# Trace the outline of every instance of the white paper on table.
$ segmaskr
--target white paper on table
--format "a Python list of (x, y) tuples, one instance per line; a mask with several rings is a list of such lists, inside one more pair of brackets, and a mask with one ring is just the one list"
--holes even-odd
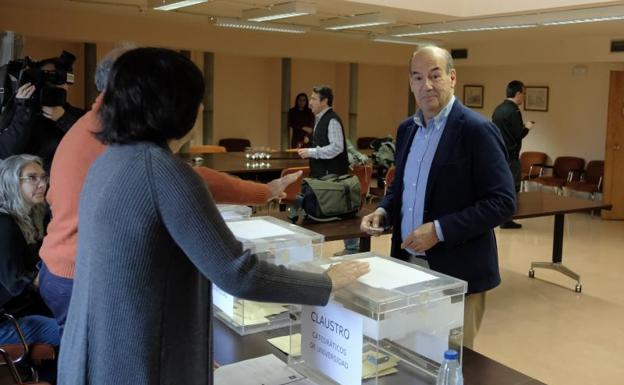
[(269, 385), (302, 384), (301, 380), (306, 378), (300, 374), (273, 355), (269, 354), (264, 356), (239, 362), (232, 364), (221, 366), (214, 371), (214, 381), (215, 385), (229, 385), (233, 384), (240, 385), (259, 385), (257, 384)]
[(288, 310), (286, 306), (282, 304), (265, 303), (246, 300), (242, 300), (234, 303), (234, 313), (233, 317), (234, 321), (242, 325), (256, 325), (270, 322), (269, 321), (268, 317), (280, 314)]
[[(369, 273), (359, 278), (358, 281), (365, 284), (373, 287), (391, 290), (401, 287), (411, 285), (436, 279), (437, 277), (419, 270), (401, 264), (388, 259), (376, 257), (357, 259), (357, 261), (369, 263), (370, 269)], [(321, 265), (324, 269), (328, 268), (331, 264)]]
[(295, 234), (294, 232), (263, 219), (251, 219), (253, 220), (230, 222), (226, 222), (226, 224), (232, 232), (237, 238), (248, 239), (256, 239)]
[(213, 304), (226, 314), (228, 317), (233, 318), (234, 316), (234, 297), (221, 289), (217, 286), (213, 284), (212, 287), (212, 300)]
[(267, 339), (269, 343), (286, 354), (294, 356), (301, 356), (301, 333), (296, 333), (298, 334), (289, 335)]

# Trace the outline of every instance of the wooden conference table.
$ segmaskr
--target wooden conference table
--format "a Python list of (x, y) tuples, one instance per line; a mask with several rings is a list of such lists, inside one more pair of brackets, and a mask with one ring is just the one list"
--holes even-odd
[[(360, 230), (360, 225), (362, 217), (372, 212), (376, 209), (377, 205), (368, 203), (364, 205), (356, 217), (350, 219), (346, 219), (338, 221), (320, 223), (305, 221), (301, 218), (295, 223), (300, 226), (323, 235), (325, 241), (332, 241), (356, 238), (360, 238), (360, 252), (371, 251), (371, 236)], [(289, 221), (286, 212), (271, 212), (270, 215), (274, 217), (285, 221)], [(383, 234), (389, 234), (392, 230), (388, 230)]]
[[(582, 287), (579, 275), (562, 264), (564, 217), (566, 213), (583, 212), (602, 209), (611, 209), (611, 205), (592, 201), (560, 196), (545, 192), (523, 192), (518, 194), (517, 203), (517, 209), (513, 219), (522, 219), (547, 216), (555, 216), (553, 235), (553, 249), (551, 262), (532, 262), (529, 272), (529, 277), (534, 277), (536, 267), (556, 270), (576, 281), (575, 292), (581, 292)], [(356, 218), (339, 221), (324, 223), (307, 223), (299, 219), (298, 224), (303, 227), (324, 235), (326, 241), (332, 241), (353, 238), (360, 238), (360, 251), (370, 251), (370, 236), (360, 230), (361, 217), (375, 210), (376, 204), (366, 204)], [(270, 214), (277, 218), (288, 221), (285, 211)]]
[(576, 282), (575, 291), (580, 293), (582, 290), (580, 275), (574, 272), (562, 264), (563, 239), (564, 229), (564, 216), (569, 213), (582, 212), (604, 209), (610, 210), (613, 205), (586, 200), (568, 197), (559, 196), (552, 193), (542, 192), (523, 192), (518, 194), (517, 203), (517, 209), (513, 219), (522, 219), (554, 215), (553, 248), (551, 262), (532, 262), (529, 272), (529, 277), (533, 278), (535, 274), (535, 268), (543, 268), (555, 270), (577, 281)]
[(289, 152), (273, 152), (270, 159), (255, 160), (247, 159), (244, 152), (226, 152), (224, 153), (186, 154), (180, 154), (180, 157), (188, 161), (195, 166), (204, 166), (219, 171), (235, 175), (243, 179), (253, 180), (263, 182), (267, 182), (279, 177), (283, 169), (294, 167), (308, 166), (309, 162), (307, 159), (301, 159), (297, 153)]
[[(285, 328), (243, 336), (241, 336), (226, 326), (219, 320), (215, 318), (213, 324), (214, 360), (220, 364), (224, 365), (269, 354), (273, 354), (286, 362), (286, 354), (269, 344), (266, 340), (270, 338), (287, 335), (289, 331)], [(539, 381), (501, 364), (467, 348), (463, 350), (463, 363), (464, 385), (545, 385)], [(389, 385), (432, 385), (423, 378), (412, 377), (407, 373), (400, 373), (401, 377), (397, 374), (381, 378), (379, 383)]]

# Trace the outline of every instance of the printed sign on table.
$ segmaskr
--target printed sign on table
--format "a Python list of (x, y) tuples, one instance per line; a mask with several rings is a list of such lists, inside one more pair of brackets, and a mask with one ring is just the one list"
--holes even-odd
[(362, 316), (331, 301), (326, 307), (303, 306), (302, 315), (302, 336), (301, 349), (303, 358), (309, 366), (316, 369), (342, 385), (360, 385), (362, 374), (363, 323)]

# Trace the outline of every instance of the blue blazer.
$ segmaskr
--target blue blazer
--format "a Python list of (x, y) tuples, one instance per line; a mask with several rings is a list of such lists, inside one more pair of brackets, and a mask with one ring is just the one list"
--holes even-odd
[[(495, 125), (456, 100), (453, 105), (431, 166), (425, 196), (423, 224), (438, 219), (445, 239), (426, 252), (426, 259), (433, 270), (464, 280), (468, 282), (468, 293), (477, 293), (491, 289), (500, 284), (496, 239), (493, 228), (510, 219), (515, 211), (515, 192), (513, 179), (506, 159), (505, 146), (499, 131)], [(397, 133), (396, 172), (395, 177), (380, 205), (389, 213), (393, 228), (391, 255), (407, 261), (409, 254), (401, 248), (401, 210), (404, 174), (406, 161), (417, 127), (411, 116), (399, 126)]]

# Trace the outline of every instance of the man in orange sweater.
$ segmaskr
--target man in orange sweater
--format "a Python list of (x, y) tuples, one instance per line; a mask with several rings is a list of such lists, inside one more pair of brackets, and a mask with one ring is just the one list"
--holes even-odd
[[(90, 110), (70, 129), (59, 145), (53, 159), (50, 175), (50, 187), (46, 198), (51, 207), (52, 217), (39, 254), (43, 262), (39, 277), (40, 293), (62, 330), (66, 317), (72, 290), (76, 258), (78, 223), (78, 208), (81, 190), (90, 166), (107, 147), (95, 138), (94, 133), (101, 131), (98, 112), (102, 102), (101, 93)], [(195, 171), (204, 179), (216, 203), (247, 204), (252, 205), (263, 204), (272, 199), (281, 197), (284, 189), (298, 178), (301, 174), (291, 174), (265, 184), (246, 181), (205, 167), (196, 167)], [(96, 70), (96, 86), (99, 91), (103, 91), (111, 68), (115, 59), (129, 49), (116, 49), (107, 55), (98, 66)]]

